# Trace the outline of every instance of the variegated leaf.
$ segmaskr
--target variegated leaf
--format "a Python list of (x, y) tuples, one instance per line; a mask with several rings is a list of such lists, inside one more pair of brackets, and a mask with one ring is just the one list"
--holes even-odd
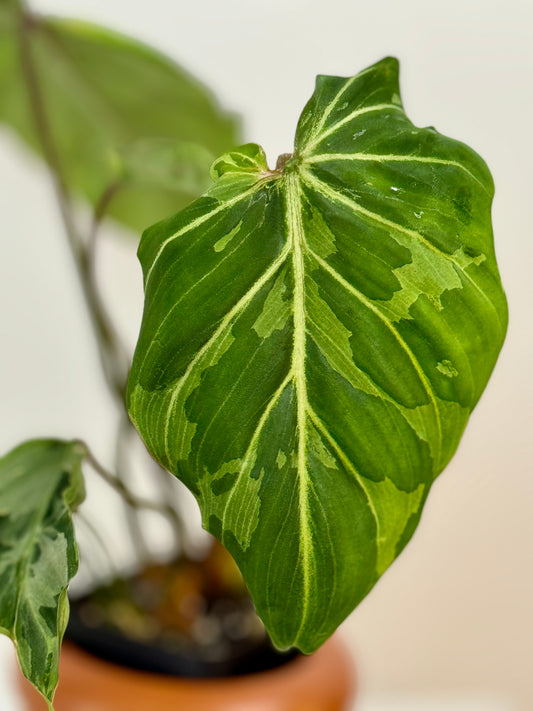
[(68, 618), (67, 586), (78, 568), (78, 554), (71, 517), (71, 513), (84, 498), (84, 488), (81, 470), (81, 462), (87, 452), (80, 442), (65, 442), (53, 440), (32, 440), (21, 445), (0, 459), (0, 630), (14, 641), (22, 671), (46, 699), (50, 709), (58, 679), (59, 650)]
[(298, 125), (294, 155), (282, 156), (276, 170), (268, 170), (262, 149), (251, 143), (221, 157), (212, 168), (216, 182), (209, 192), (182, 212), (145, 232), (139, 250), (145, 281), (145, 311), (129, 385), (129, 412), (152, 454), (196, 494), (205, 526), (228, 547), (239, 565), (260, 614), (277, 646), (295, 645), (307, 653), (319, 646), (366, 594), (412, 536), (430, 486), (455, 451), (464, 426), (490, 375), (506, 332), (507, 311), (494, 256), (490, 216), (493, 185), (487, 166), (471, 149), (428, 128), (416, 128), (406, 116), (399, 97), (397, 60), (387, 58), (351, 79), (321, 76)]

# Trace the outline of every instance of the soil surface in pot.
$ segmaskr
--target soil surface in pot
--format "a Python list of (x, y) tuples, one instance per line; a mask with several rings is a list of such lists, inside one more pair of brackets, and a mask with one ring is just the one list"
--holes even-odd
[(216, 542), (206, 559), (200, 562), (181, 558), (170, 564), (149, 566), (130, 579), (118, 579), (93, 591), (88, 595), (71, 601), (71, 614), (66, 637), (83, 649), (101, 658), (136, 669), (158, 673), (192, 677), (217, 677), (247, 674), (274, 668), (298, 655), (296, 651), (281, 653), (273, 647), (254, 609), (236, 565), (222, 546)]

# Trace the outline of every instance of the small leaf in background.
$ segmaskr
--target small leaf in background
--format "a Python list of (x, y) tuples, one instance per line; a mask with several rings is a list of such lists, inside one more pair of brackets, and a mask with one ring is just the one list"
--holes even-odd
[(193, 491), (201, 508), (204, 526), (229, 549), (241, 569), (258, 611), (276, 645), (311, 652), (319, 646), (364, 597), (413, 535), (431, 484), (454, 453), (466, 423), (490, 376), (505, 336), (508, 312), (496, 265), (491, 224), (492, 178), (483, 160), (472, 149), (429, 128), (417, 128), (407, 117), (400, 101), (397, 60), (386, 59), (349, 79), (321, 76), (298, 124), (294, 156), (282, 156), (277, 170), (269, 171), (259, 146), (245, 145), (217, 159), (213, 171), (218, 180), (211, 190), (180, 213), (145, 232), (138, 253), (144, 270), (145, 310), (129, 383), (129, 412), (151, 453)]
[(81, 443), (52, 440), (33, 440), (22, 444), (0, 459), (0, 631), (14, 640), (20, 665), (24, 674), (40, 692), (51, 706), (58, 679), (58, 666), (60, 646), (68, 619), (67, 586), (78, 569), (78, 555), (71, 515), (84, 498), (84, 485), (80, 465), (87, 451)]
[[(109, 214), (129, 227), (139, 230), (184, 206), (210, 185), (207, 168), (214, 157), (234, 144), (237, 131), (236, 118), (220, 109), (210, 92), (174, 62), (147, 46), (111, 31), (87, 23), (29, 15), (22, 21), (15, 6), (2, 6), (0, 10), (0, 120), (13, 127), (32, 149), (42, 153), (28, 92), (28, 81), (24, 69), (23, 52), (30, 52), (51, 138), (68, 188), (85, 196), (93, 205), (97, 204), (103, 193), (122, 176), (117, 171), (116, 155), (127, 154), (138, 141), (162, 141), (151, 157), (147, 172), (172, 172), (181, 179), (154, 184), (148, 174), (146, 181), (129, 182), (115, 194), (108, 208)], [(160, 149), (166, 143), (176, 147), (173, 155)], [(171, 157), (181, 164), (169, 167)], [(26, 41), (21, 44), (21, 32), (25, 33)], [(158, 158), (163, 164), (156, 168)], [(205, 169), (198, 171), (200, 162)]]

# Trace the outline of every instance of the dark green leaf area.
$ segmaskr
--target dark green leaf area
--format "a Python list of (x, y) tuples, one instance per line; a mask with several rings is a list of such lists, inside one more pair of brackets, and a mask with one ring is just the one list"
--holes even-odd
[(57, 669), (60, 645), (68, 617), (67, 586), (77, 569), (78, 557), (71, 514), (83, 498), (84, 492), (80, 466), (86, 450), (79, 442), (63, 442), (52, 440), (34, 440), (17, 447), (0, 460), (0, 628), (15, 641), (21, 670), (50, 703), (57, 683)]
[[(297, 444), (297, 433), (294, 389), (291, 383), (281, 389), (278, 399), (274, 401), (267, 417), (258, 430), (262, 437), (256, 437), (256, 449), (246, 461), (231, 462), (232, 467), (238, 464), (238, 474), (233, 491), (229, 493), (229, 497), (216, 494), (216, 477), (206, 474), (198, 479), (200, 491), (199, 500), (205, 527), (233, 551), (237, 563), (241, 566), (243, 549), (247, 550), (252, 542), (252, 536), (260, 521), (259, 515), (263, 513), (262, 490), (266, 505), (271, 501), (273, 476), (278, 479), (277, 489), (282, 486), (287, 469), (294, 464), (294, 451)], [(285, 496), (292, 498), (294, 491), (294, 480), (289, 491), (284, 491)], [(256, 461), (260, 461), (264, 467), (258, 472), (253, 470)], [(231, 498), (236, 500), (233, 508), (227, 506)], [(261, 545), (261, 539), (256, 535), (254, 544)], [(270, 446), (272, 442), (279, 442), (279, 448)], [(264, 564), (259, 569), (265, 574)], [(235, 499), (235, 492), (241, 494)]]
[[(318, 299), (308, 298), (309, 333), (327, 362), (350, 383), (355, 387), (363, 387), (380, 398), (387, 397), (399, 404), (412, 408), (429, 403), (428, 391), (417, 362), (399, 332), (396, 324), (390, 321), (377, 308), (369, 308), (369, 302), (341, 285), (337, 278), (312, 261), (309, 266), (310, 282), (318, 287)], [(376, 359), (376, 352), (387, 356)]]
[(330, 131), (324, 129), (312, 142), (310, 147), (304, 150), (304, 156), (307, 152), (312, 156), (326, 156), (342, 154), (357, 155), (377, 155), (393, 153), (408, 131), (412, 130), (413, 125), (403, 111), (401, 105), (375, 104), (381, 108), (374, 109), (369, 107), (349, 121), (339, 121), (339, 125), (331, 127)]
[(400, 105), (398, 70), (398, 62), (395, 58), (387, 57), (364, 72), (358, 75), (358, 81), (351, 81), (348, 86), (346, 78), (319, 75), (316, 80), (315, 91), (303, 111), (296, 130), (295, 147), (297, 153), (305, 146), (320, 132), (330, 131), (352, 113), (371, 106), (385, 104)]
[[(146, 363), (143, 367), (141, 379), (142, 386), (149, 390), (164, 389), (182, 375), (196, 352), (215, 332), (222, 318), (245, 297), (269, 264), (282, 248), (282, 235), (272, 228), (281, 221), (280, 200), (267, 200), (269, 194), (265, 189), (225, 210), (216, 211), (196, 228), (170, 238), (154, 267), (147, 288), (154, 284), (155, 294), (143, 318), (150, 323), (158, 322), (158, 337), (139, 341), (139, 349), (146, 348)], [(149, 367), (154, 362), (166, 364), (162, 370)], [(174, 314), (178, 314), (180, 327), (176, 328), (173, 320)], [(151, 235), (147, 235), (147, 240), (152, 241)]]
[(185, 229), (189, 229), (190, 224), (203, 219), (217, 208), (219, 204), (216, 199), (208, 195), (204, 195), (191, 203), (183, 210), (169, 217), (163, 219), (144, 231), (138, 250), (138, 256), (141, 263), (146, 287), (146, 278), (157, 256), (162, 244), (168, 237), (178, 233)]
[(316, 164), (313, 168), (313, 175), (339, 193), (339, 199), (354, 212), (372, 229), (383, 227), (393, 236), (405, 243), (416, 241), (427, 244), (430, 249), (451, 256), (459, 250), (467, 248), (472, 256), (479, 257), (486, 248), (485, 230), (490, 226), (490, 196), (478, 187), (472, 187), (472, 179), (464, 178), (459, 169), (447, 166), (436, 168), (424, 164), (415, 170), (406, 164), (399, 168), (397, 163), (372, 164), (366, 160), (357, 166), (338, 160), (333, 177), (327, 162)]
[[(109, 204), (109, 214), (137, 231), (183, 206), (209, 186), (208, 168), (212, 158), (233, 145), (236, 135), (236, 121), (218, 107), (210, 92), (172, 61), (144, 45), (107, 30), (82, 22), (33, 17), (22, 24), (27, 41), (21, 46), (18, 19), (16, 13), (11, 13), (7, 27), (0, 26), (0, 119), (14, 128), (28, 145), (38, 153), (43, 152), (27, 91), (27, 81), (21, 49), (35, 69), (38, 89), (42, 101), (47, 132), (54, 145), (65, 183), (70, 190), (80, 193), (95, 206), (110, 184), (122, 186)], [(172, 143), (174, 154), (153, 147), (144, 172), (133, 169), (140, 142), (147, 141)]]
[(324, 258), (338, 273), (364, 295), (371, 299), (387, 301), (402, 287), (393, 271), (411, 262), (411, 251), (394, 240), (387, 228), (372, 224), (343, 205), (336, 206), (332, 209), (331, 203), (316, 191), (306, 189), (303, 216), (309, 250)]
[[(267, 300), (273, 291), (273, 284), (268, 284), (258, 294), (244, 313), (236, 321), (231, 331), (232, 343), (214, 367), (206, 369), (200, 383), (187, 400), (185, 406), (187, 420), (196, 425), (196, 434), (191, 444), (195, 471), (204, 469), (212, 475), (221, 470), (225, 463), (245, 458), (259, 421), (274, 393), (281, 385), (290, 367), (292, 351), (292, 332), (289, 316), (289, 303), (280, 301), (280, 319), (277, 327), (268, 335), (261, 331), (261, 318), (268, 306)], [(254, 464), (250, 463), (249, 477), (258, 478), (266, 463), (257, 457)], [(285, 270), (279, 275), (283, 283), (289, 281)], [(231, 423), (232, 437), (227, 436), (229, 423)], [(286, 286), (283, 293), (290, 294)]]
[[(249, 553), (242, 568), (246, 577), (252, 581), (250, 587), (258, 612), (262, 615), (276, 645), (281, 648), (297, 645), (303, 652), (311, 652), (331, 635), (332, 631), (367, 593), (376, 579), (376, 526), (361, 491), (352, 486), (340, 468), (326, 466), (314, 456), (309, 457), (310, 476), (306, 486), (308, 490), (302, 503), (294, 468), (288, 470), (285, 477), (268, 482), (276, 493), (272, 503), (276, 508), (263, 504), (259, 534), (268, 546), (260, 549), (266, 571), (257, 570), (258, 551)], [(359, 512), (356, 517), (340, 516), (339, 501), (347, 510)], [(303, 527), (300, 518), (305, 515), (310, 522)], [(330, 495), (333, 486), (339, 498)], [(353, 570), (359, 570), (361, 574), (354, 578)], [(248, 574), (248, 560), (253, 572)]]
[(417, 127), (406, 116), (401, 106), (389, 110), (376, 104), (374, 110), (354, 117), (351, 121), (341, 124), (338, 129), (328, 134), (322, 142), (315, 143), (309, 150), (313, 162), (328, 162), (331, 156), (352, 156), (352, 160), (344, 160), (345, 170), (357, 168), (364, 170), (365, 164), (370, 164), (375, 177), (379, 166), (397, 166), (399, 173), (404, 172), (409, 166), (416, 171), (426, 169), (436, 182), (435, 189), (445, 181), (452, 187), (455, 181), (465, 182), (472, 187), (476, 184), (483, 189), (477, 199), (491, 198), (494, 191), (491, 174), (482, 158), (464, 143), (440, 134), (432, 127)]
[[(368, 591), (375, 581), (376, 553), (375, 539), (376, 529), (365, 495), (330, 452), (318, 431), (311, 426), (309, 433), (308, 477), (304, 485), (298, 476), (295, 455), (297, 447), (296, 404), (294, 388), (290, 386), (284, 391), (265, 428), (265, 436), (257, 457), (265, 464), (259, 492), (260, 518), (250, 546), (244, 553), (231, 531), (225, 530), (222, 539), (236, 558), (251, 592), (257, 609), (271, 633), (274, 643), (282, 649), (295, 644), (304, 651), (309, 652), (326, 639), (345, 616)], [(339, 511), (343, 508), (358, 513), (353, 516), (341, 516)], [(281, 449), (269, 446), (267, 442), (279, 442)], [(362, 574), (354, 578), (353, 570), (360, 570)]]
[(472, 408), (478, 400), (486, 385), (493, 367), (486, 355), (493, 347), (494, 342), (499, 342), (505, 330), (507, 321), (506, 309), (498, 310), (478, 286), (458, 271), (462, 288), (445, 292), (442, 297), (442, 311), (435, 313), (435, 306), (422, 294), (411, 308), (411, 318), (399, 322), (398, 327), (400, 334), (423, 367), (432, 388), (439, 398)]
[(423, 482), (432, 480), (433, 464), (428, 443), (422, 440), (404, 418), (403, 413), (394, 403), (356, 388), (331, 367), (312, 340), (308, 344), (308, 372), (309, 396), (313, 410), (331, 436), (333, 451), (337, 449), (344, 454), (345, 460), (351, 463), (351, 475), (360, 486), (361, 477), (375, 481), (391, 480), (400, 491), (412, 492)]

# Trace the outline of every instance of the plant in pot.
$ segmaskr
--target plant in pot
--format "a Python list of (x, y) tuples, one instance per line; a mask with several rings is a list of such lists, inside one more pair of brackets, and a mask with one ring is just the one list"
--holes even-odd
[[(190, 489), (199, 503), (203, 526), (232, 554), (275, 648), (314, 654), (373, 586), (413, 535), (432, 482), (448, 463), (495, 364), (506, 331), (507, 310), (494, 255), (490, 217), (493, 184), (483, 159), (463, 144), (411, 123), (401, 106), (396, 59), (385, 59), (349, 79), (321, 76), (297, 126), (294, 153), (282, 155), (272, 170), (256, 143), (231, 149), (236, 129), (200, 87), (166, 60), (132, 42), (87, 25), (40, 18), (11, 1), (0, 12), (0, 116), (45, 158), (52, 171), (61, 212), (97, 338), (107, 381), (155, 459), (154, 476), (166, 487), (170, 471)], [(257, 671), (256, 654), (262, 635), (223, 548), (215, 545), (201, 571), (185, 556), (183, 517), (168, 494), (153, 500), (139, 497), (128, 484), (132, 430), (125, 415), (119, 429), (116, 472), (102, 466), (84, 441), (31, 440), (0, 459), (0, 628), (14, 640), (22, 671), (52, 707), (58, 674), (59, 651), (68, 616), (67, 587), (77, 568), (77, 547), (72, 518), (83, 498), (82, 463), (121, 493), (128, 507), (131, 535), (142, 556), (145, 536), (138, 509), (157, 510), (171, 522), (181, 554), (166, 566), (151, 564), (128, 580), (118, 579), (74, 603), (69, 635), (106, 657), (124, 631), (131, 664), (152, 670), (157, 640), (162, 644), (163, 671), (175, 671), (174, 662), (202, 651), (218, 664), (223, 644), (235, 651), (242, 671)], [(184, 207), (143, 232), (138, 252), (144, 274), (145, 308), (131, 372), (99, 293), (93, 261), (104, 216), (139, 228)], [(158, 692), (150, 675), (132, 675), (115, 666), (102, 701), (92, 700), (100, 663), (78, 650), (66, 665), (54, 708), (78, 708), (61, 698), (70, 673), (87, 709), (125, 709), (118, 682), (126, 680), (142, 705), (183, 704), (187, 709), (260, 708), (260, 699), (246, 682), (229, 703), (219, 696), (223, 687), (205, 683), (200, 700), (187, 701), (165, 678)], [(295, 703), (267, 700), (264, 708), (343, 708), (336, 689), (328, 700), (313, 689)], [(303, 665), (301, 657), (265, 674), (266, 688), (283, 687), (285, 670)], [(93, 219), (85, 233), (75, 199), (82, 194), (92, 206)], [(205, 185), (210, 154), (225, 152), (211, 164), (211, 185)], [(338, 656), (325, 674), (340, 672)], [(134, 657), (148, 646), (143, 663)], [(303, 695), (307, 681), (295, 684)]]

